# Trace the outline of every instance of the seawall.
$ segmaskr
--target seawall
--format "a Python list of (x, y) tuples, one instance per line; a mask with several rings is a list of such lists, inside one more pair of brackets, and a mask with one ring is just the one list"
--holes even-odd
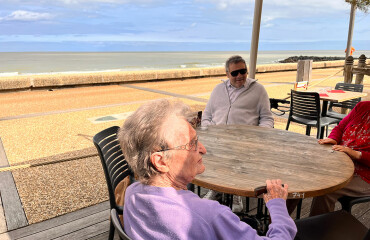
[[(29, 90), (47, 88), (52, 88), (69, 87), (95, 85), (126, 83), (145, 81), (180, 80), (191, 78), (196, 78), (218, 76), (225, 76), (225, 71), (224, 67), (215, 67), (213, 68), (196, 68), (182, 69), (160, 70), (130, 71), (108, 72), (80, 73), (68, 73), (52, 74), (34, 75), (0, 76), (0, 91), (10, 91)], [(281, 64), (275, 64), (257, 65), (256, 69), (256, 73), (284, 71), (297, 71), (297, 63), (283, 63)], [(313, 62), (313, 69), (343, 67), (345, 62), (342, 60), (336, 61)], [(367, 64), (370, 65), (370, 60), (367, 60)], [(355, 66), (357, 65), (357, 61), (355, 61)]]

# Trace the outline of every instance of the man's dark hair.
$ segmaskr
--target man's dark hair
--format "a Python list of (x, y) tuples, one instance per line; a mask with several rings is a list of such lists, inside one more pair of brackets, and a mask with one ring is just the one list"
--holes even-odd
[(246, 70), (247, 68), (247, 66), (245, 61), (242, 57), (238, 55), (233, 55), (235, 56), (232, 56), (228, 59), (227, 60), (225, 64), (226, 73), (227, 72), (229, 72), (229, 65), (232, 64), (236, 64), (240, 62), (243, 62), (246, 66)]

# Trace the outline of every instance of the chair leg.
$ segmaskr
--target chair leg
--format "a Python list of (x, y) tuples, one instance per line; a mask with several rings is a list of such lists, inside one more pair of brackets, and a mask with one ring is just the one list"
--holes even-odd
[(306, 128), (306, 135), (309, 136), (310, 136), (311, 128), (312, 127), (307, 125)]
[(229, 195), (229, 199), (230, 203), (229, 201), (229, 206), (232, 210), (233, 200), (233, 195), (231, 194)]
[(290, 123), (290, 119), (288, 117), (287, 125), (286, 126), (286, 130), (290, 129), (289, 128)]
[(321, 127), (317, 127), (317, 139), (320, 139), (321, 137)]
[(296, 219), (300, 219), (301, 210), (303, 199), (300, 199), (297, 205)]
[(351, 207), (352, 207), (350, 203), (350, 201), (348, 197), (341, 197), (343, 198), (339, 198), (338, 200), (341, 204), (342, 208), (342, 210), (344, 210), (350, 213), (351, 213)]
[(248, 213), (249, 212), (250, 204), (250, 198), (248, 197), (246, 197), (246, 212)]
[(328, 137), (329, 128), (329, 124), (326, 128), (326, 137)]
[(268, 209), (266, 205), (265, 204), (264, 211), (264, 226), (267, 226), (269, 218), (268, 211)]
[(261, 219), (263, 216), (263, 204), (264, 206), (263, 202), (263, 198), (258, 198), (257, 203), (257, 213), (256, 217), (259, 219)]
[(112, 220), (110, 220), (110, 224), (109, 235), (108, 239), (111, 240), (115, 239), (114, 238), (114, 232), (115, 230)]

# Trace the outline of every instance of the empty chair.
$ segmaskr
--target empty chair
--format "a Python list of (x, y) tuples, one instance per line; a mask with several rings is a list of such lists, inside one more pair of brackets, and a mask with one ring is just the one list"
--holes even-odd
[(295, 221), (298, 230), (297, 234), (295, 238), (297, 240), (349, 240), (347, 239), (356, 240), (367, 240), (368, 234), (368, 230), (366, 226), (365, 226), (351, 214), (345, 211), (341, 210), (311, 217), (301, 219)]
[[(357, 103), (361, 101), (361, 98), (357, 98), (350, 100), (336, 103), (332, 102), (330, 102), (327, 114), (328, 117), (336, 118), (340, 120), (342, 120), (346, 115), (347, 114), (342, 114), (334, 111), (332, 107), (337, 107), (344, 108), (352, 110), (356, 105)], [(363, 92), (363, 85), (359, 84), (341, 83), (337, 83), (335, 87), (336, 90), (340, 90), (358, 92)]]
[(319, 93), (315, 92), (303, 92), (291, 90), (291, 100), (290, 111), (287, 123), (286, 130), (288, 130), (291, 121), (306, 125), (306, 135), (310, 136), (311, 127), (317, 127), (317, 139), (321, 138), (320, 137), (322, 127), (326, 127), (331, 124), (338, 123), (338, 119), (333, 118), (329, 117), (321, 117), (320, 100)]
[[(109, 195), (110, 208), (115, 210), (118, 214), (123, 215), (123, 206), (119, 206), (116, 202), (116, 200), (114, 192), (117, 186), (126, 178), (130, 178), (131, 182), (133, 179), (133, 174), (128, 165), (126, 161), (122, 152), (121, 147), (118, 141), (117, 136), (118, 126), (113, 126), (102, 131), (98, 133), (93, 137), (93, 141), (98, 151), (104, 172), (108, 189)], [(113, 239), (114, 235), (114, 226), (111, 218), (109, 234), (109, 240)], [(120, 189), (122, 191), (122, 195), (126, 189)]]

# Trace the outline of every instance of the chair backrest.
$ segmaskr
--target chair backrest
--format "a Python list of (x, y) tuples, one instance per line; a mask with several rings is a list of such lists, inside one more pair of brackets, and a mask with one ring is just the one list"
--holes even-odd
[(202, 111), (196, 111), (198, 112), (193, 112), (188, 116), (187, 117), (187, 121), (191, 124), (194, 129), (200, 126), (201, 124), (202, 115)]
[(320, 107), (320, 100), (319, 93), (315, 92), (303, 92), (299, 91), (291, 90), (291, 99), (290, 112), (290, 116), (302, 118), (304, 119), (315, 120), (319, 121), (321, 112)]
[(121, 147), (118, 141), (117, 136), (118, 126), (113, 126), (102, 131), (98, 133), (93, 137), (93, 141), (98, 151), (99, 155), (103, 168), (105, 176), (109, 194), (109, 199), (111, 208), (118, 209), (115, 198), (114, 191), (118, 184), (125, 178), (129, 176), (133, 176), (132, 172), (129, 167), (126, 161), (122, 152)]
[[(340, 90), (356, 92), (363, 92), (363, 85), (361, 84), (340, 83), (339, 83), (337, 83), (335, 87), (335, 89)], [(332, 109), (332, 107), (339, 107), (343, 108), (352, 109), (356, 106), (357, 103), (361, 101), (361, 98), (358, 98), (354, 99), (337, 103), (330, 102), (329, 107), (329, 111), (333, 110)]]
[(359, 220), (349, 213), (345, 211), (335, 211), (311, 217), (301, 219), (295, 221), (298, 231), (295, 239), (300, 240), (349, 240), (347, 239), (356, 240), (365, 240), (368, 233), (367, 227), (362, 224)]
[(117, 231), (121, 239), (126, 240), (131, 240), (124, 231), (124, 229), (122, 225), (120, 219), (119, 221), (119, 216), (116, 210), (117, 209), (113, 209), (115, 208), (111, 209), (111, 219), (115, 228)]

